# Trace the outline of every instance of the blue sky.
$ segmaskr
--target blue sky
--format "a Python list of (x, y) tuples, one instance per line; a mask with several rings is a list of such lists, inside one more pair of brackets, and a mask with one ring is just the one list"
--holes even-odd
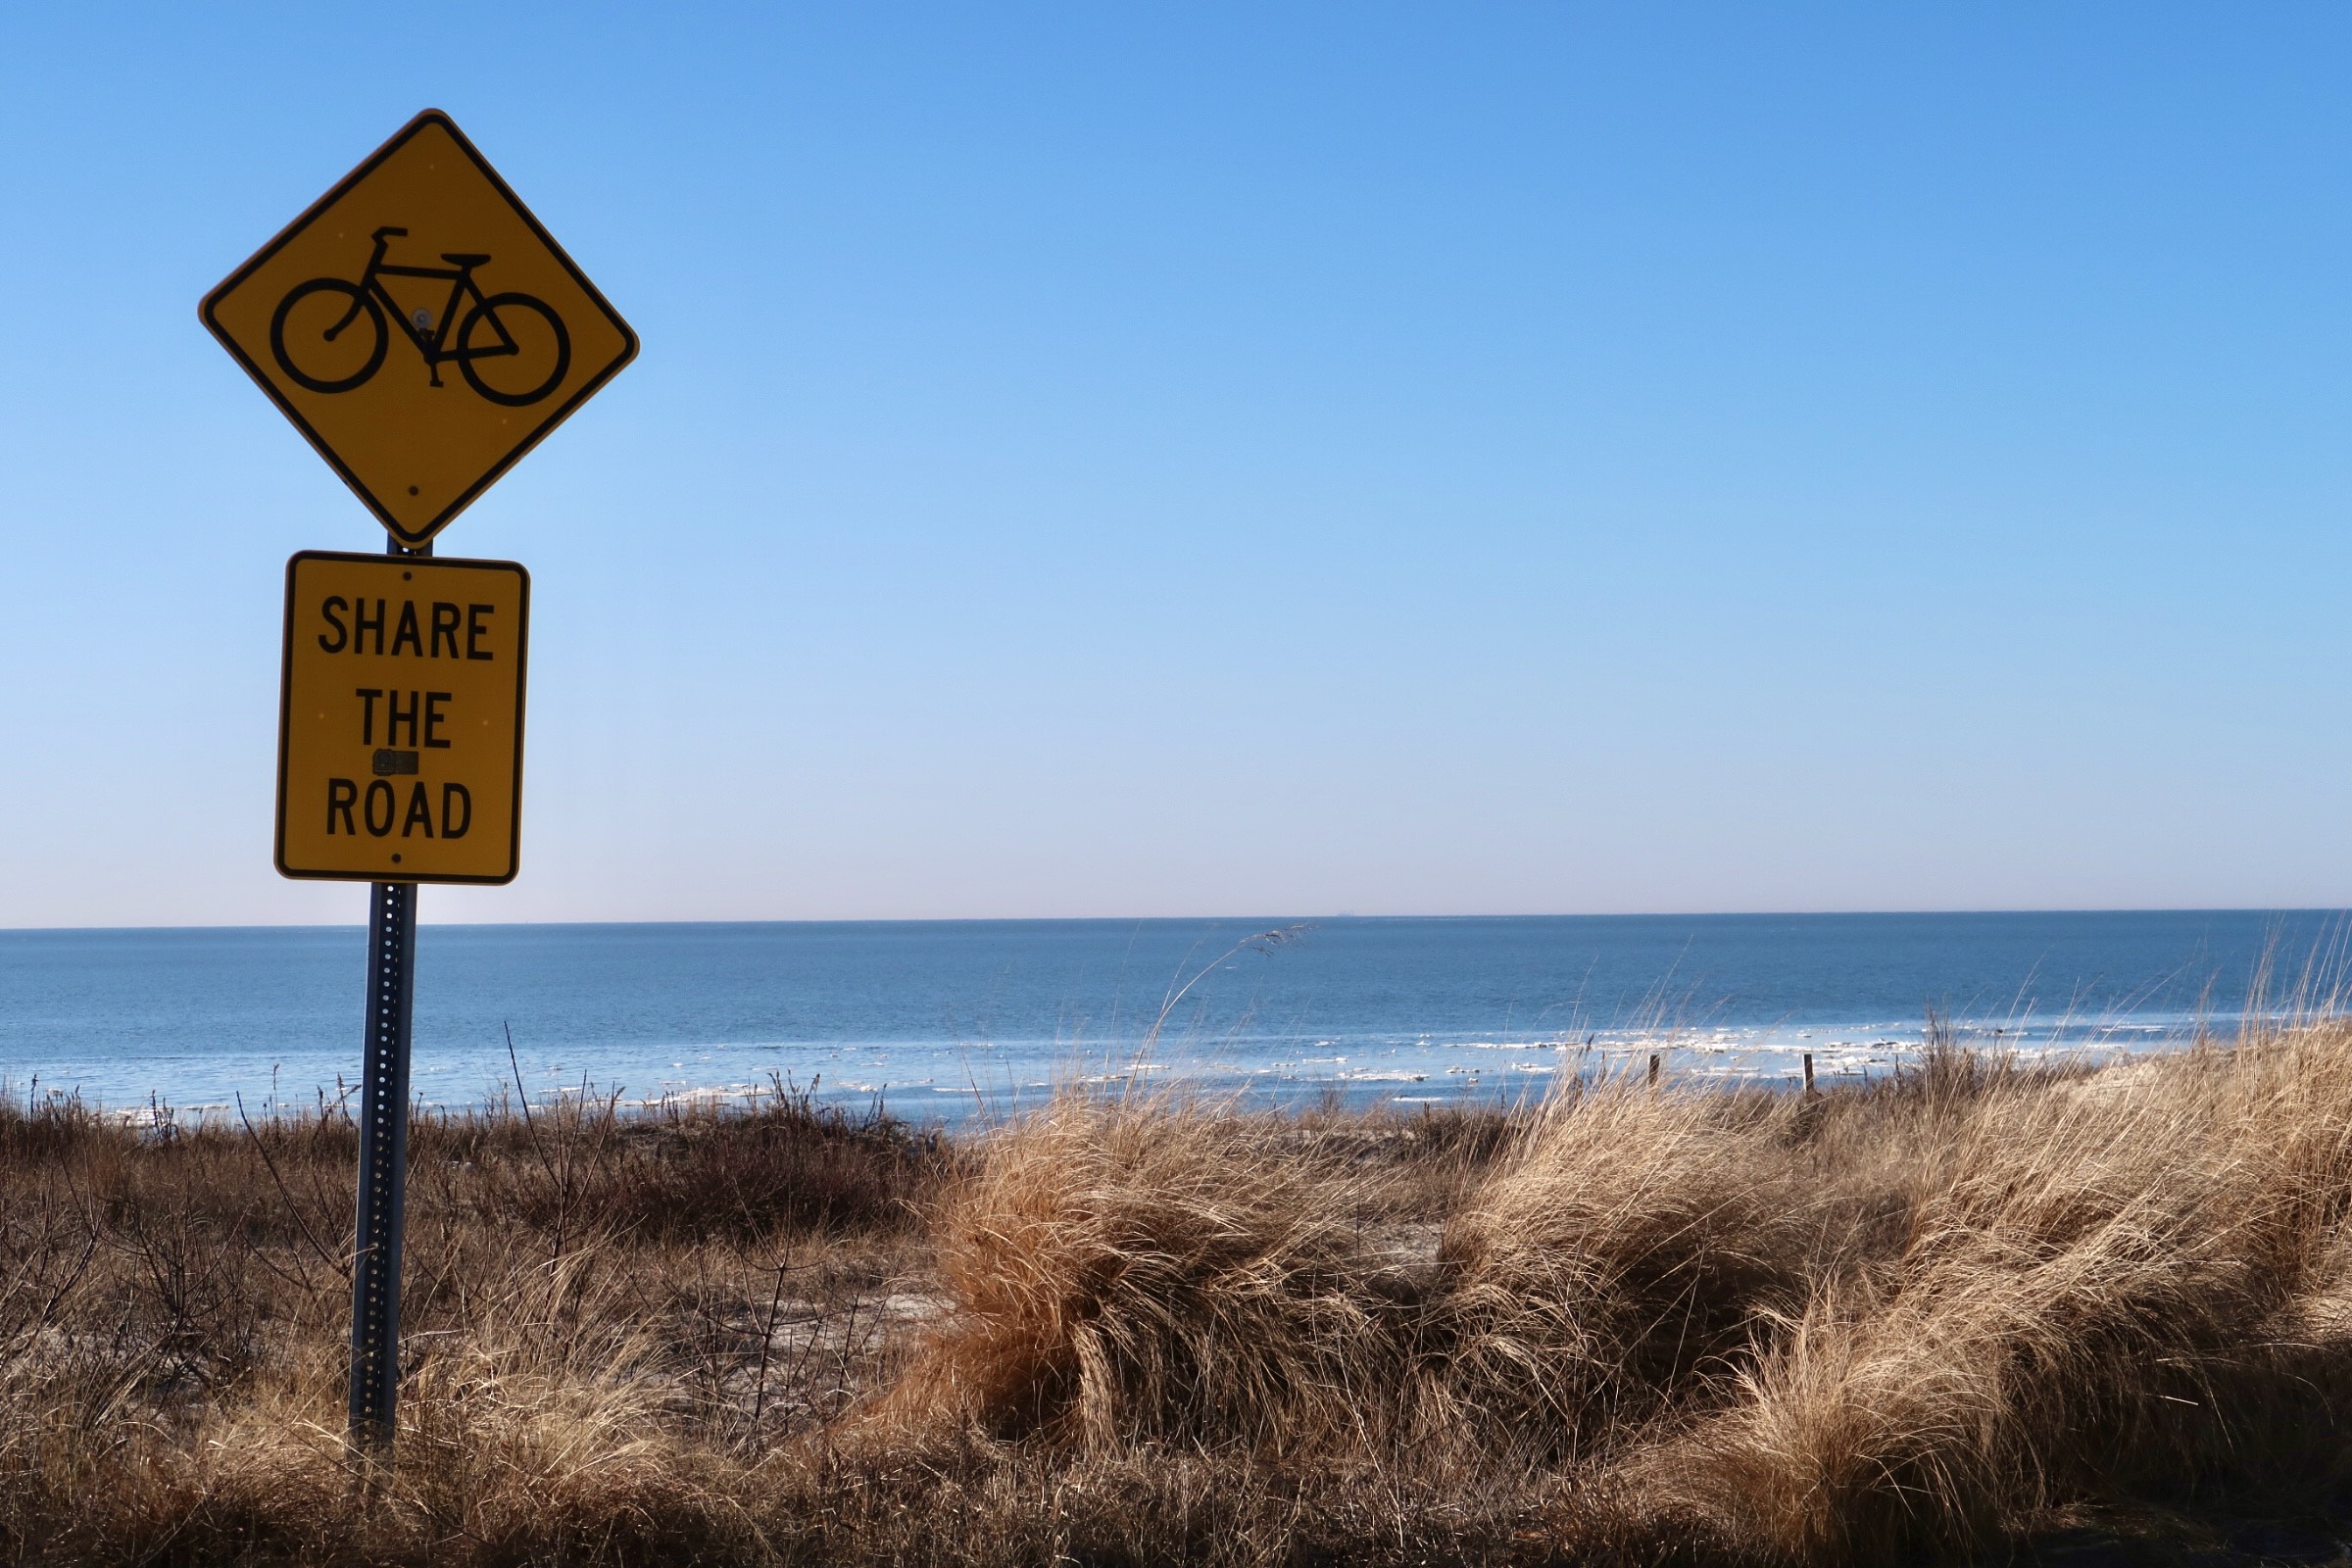
[(356, 921), (362, 889), (280, 881), (269, 842), (282, 561), (297, 548), (376, 549), (381, 531), (196, 323), (197, 297), (420, 107), (451, 112), (640, 331), (643, 357), (442, 536), (443, 553), (522, 560), (536, 583), (523, 875), (509, 889), (426, 891), (428, 920), (2263, 906), (2352, 904), (2346, 615), (2352, 503), (2352, 16), (2316, 6), (1007, 6), (9, 8), (0, 24), (0, 925)]

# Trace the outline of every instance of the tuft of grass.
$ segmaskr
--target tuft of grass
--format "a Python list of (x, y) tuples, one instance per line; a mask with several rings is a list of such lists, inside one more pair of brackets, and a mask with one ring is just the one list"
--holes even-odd
[(1414, 1301), (1410, 1286), (1363, 1243), (1365, 1220), (1381, 1213), (1381, 1178), (1332, 1150), (1330, 1132), (1284, 1140), (1267, 1124), (1171, 1098), (1111, 1102), (1065, 1095), (1038, 1114), (998, 1132), (939, 1197), (931, 1229), (937, 1281), (952, 1306), (920, 1348), (884, 1415), (920, 1422), (971, 1419), (995, 1437), (1080, 1443), (1099, 1449), (1136, 1441), (1316, 1444), (1338, 1434), (1356, 1435), (1383, 1411), (1382, 1390), (1399, 1374), (1392, 1318)]
[(1440, 1420), (1464, 1443), (1491, 1446), (1502, 1438), (1549, 1463), (1603, 1458), (1643, 1437), (1669, 1410), (1706, 1394), (1705, 1385), (1743, 1345), (1757, 1315), (1801, 1301), (1815, 1222), (1799, 1202), (1788, 1139), (1795, 1106), (1764, 1095), (1658, 1093), (1638, 1077), (1612, 1078), (1553, 1100), (1535, 1115), (1447, 1221), (1440, 1256), (1448, 1284), (1432, 1316), (1443, 1356), (1423, 1379), (1424, 1421)]

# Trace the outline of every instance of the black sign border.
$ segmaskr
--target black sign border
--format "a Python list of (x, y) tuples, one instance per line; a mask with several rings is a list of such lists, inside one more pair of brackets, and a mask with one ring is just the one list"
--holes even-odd
[[(635, 332), (445, 111), (423, 110), (201, 300), (199, 318), (397, 541), (413, 549), (429, 541), (637, 356), (640, 344)], [(234, 341), (216, 316), (220, 302), (382, 163), (430, 124), (442, 127), (626, 340), (624, 350), (417, 533), (406, 530), (339, 457), (251, 356)]]
[[(294, 553), (287, 561), (273, 846), (273, 863), (281, 876), (301, 880), (505, 885), (514, 881), (519, 870), (527, 679), (528, 625), (531, 584), (528, 570), (516, 562), (370, 553), (307, 550)], [(351, 562), (415, 568), (505, 569), (519, 577), (521, 612), (517, 638), (513, 810), (508, 867), (503, 875), (444, 875), (389, 876), (376, 873), (295, 869), (286, 860), (292, 659), (295, 634), (297, 570), (305, 561)]]

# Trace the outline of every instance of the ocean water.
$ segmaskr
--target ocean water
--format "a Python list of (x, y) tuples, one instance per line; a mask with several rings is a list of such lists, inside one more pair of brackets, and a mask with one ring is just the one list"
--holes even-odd
[[(1072, 1079), (1113, 1084), (1188, 1081), (1256, 1102), (1422, 1102), (1538, 1093), (1561, 1073), (1617, 1070), (1657, 1051), (1673, 1074), (1790, 1080), (1807, 1051), (1824, 1076), (1882, 1074), (1919, 1046), (1932, 1009), (1977, 1043), (2025, 1050), (2160, 1050), (2333, 979), (2342, 917), (2313, 910), (2022, 913), (430, 926), (419, 930), (413, 1087), (424, 1102), (460, 1106), (513, 1094), (619, 1093), (628, 1101), (741, 1092), (778, 1080), (931, 1121), (1006, 1112)], [(302, 1107), (336, 1099), (357, 1078), (366, 944), (360, 928), (0, 931), (0, 1084), (17, 1097), (70, 1094), (118, 1111), (166, 1102), (185, 1113)]]

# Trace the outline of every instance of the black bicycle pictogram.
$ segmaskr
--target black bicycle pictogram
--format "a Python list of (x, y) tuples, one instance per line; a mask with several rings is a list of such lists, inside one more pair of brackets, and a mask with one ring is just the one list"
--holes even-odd
[[(471, 274), (491, 257), (478, 254), (442, 254), (447, 269), (393, 265), (384, 260), (389, 238), (407, 236), (406, 228), (387, 226), (373, 231), (374, 250), (359, 282), (324, 275), (296, 285), (278, 305), (270, 323), (270, 345), (278, 366), (303, 388), (328, 394), (350, 391), (366, 383), (383, 365), (389, 342), (385, 309), (423, 357), (434, 386), (440, 386), (439, 367), (454, 360), (466, 383), (485, 400), (516, 408), (540, 401), (562, 384), (567, 371), (570, 350), (567, 332), (559, 315), (542, 300), (518, 291), (485, 296)], [(448, 302), (438, 316), (423, 308), (406, 316), (384, 281), (387, 276), (441, 280), (451, 284)], [(373, 337), (357, 368), (335, 374), (355, 357), (347, 346), (340, 354), (331, 346), (363, 317)], [(333, 323), (318, 327), (318, 310), (296, 312), (313, 299), (331, 311), (337, 300), (349, 300)], [(304, 369), (289, 350), (289, 323), (294, 343), (322, 374)], [(531, 375), (539, 378), (520, 390), (509, 389)], [(492, 361), (491, 380), (479, 367)], [(542, 326), (525, 325), (524, 318), (536, 318)]]

